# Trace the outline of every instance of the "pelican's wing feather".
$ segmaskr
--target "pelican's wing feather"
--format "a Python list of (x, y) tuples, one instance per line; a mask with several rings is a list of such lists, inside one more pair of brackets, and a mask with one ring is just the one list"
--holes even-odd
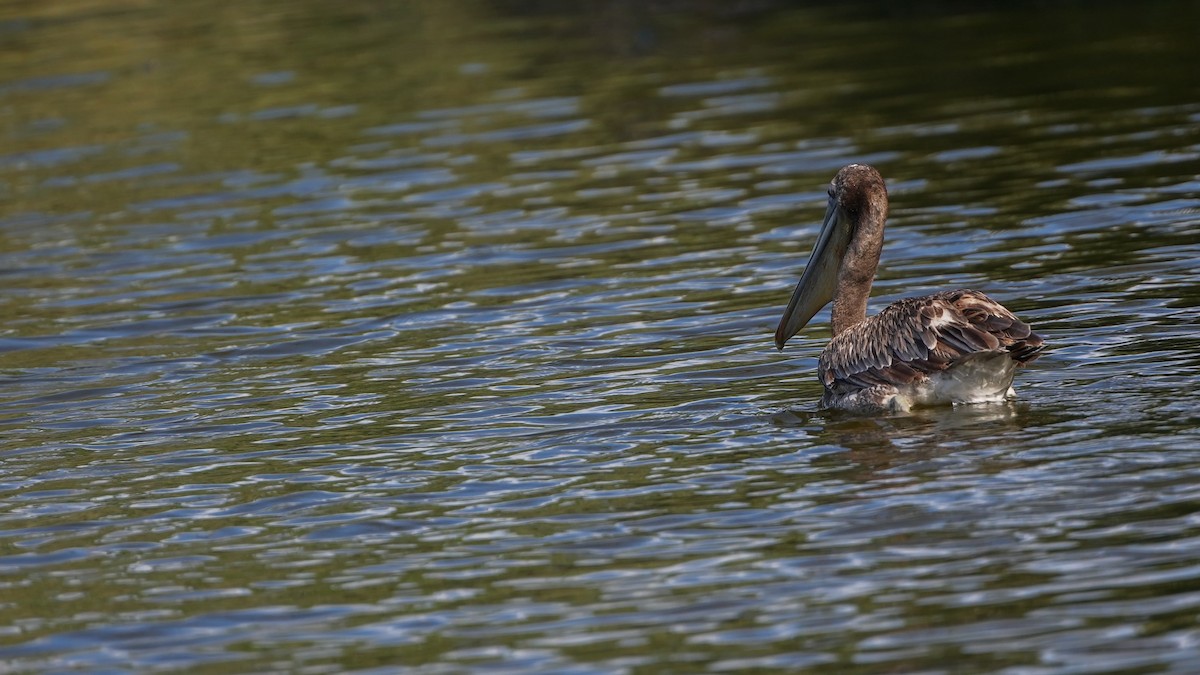
[(841, 393), (878, 385), (900, 386), (922, 381), (932, 374), (946, 369), (962, 358), (981, 352), (1005, 351), (1016, 361), (1023, 364), (1034, 359), (1043, 348), (1043, 339), (1031, 331), (1030, 327), (998, 303), (978, 291), (956, 290), (897, 301), (878, 314), (852, 327), (834, 338), (820, 356), (819, 369), (824, 384), (833, 391)]

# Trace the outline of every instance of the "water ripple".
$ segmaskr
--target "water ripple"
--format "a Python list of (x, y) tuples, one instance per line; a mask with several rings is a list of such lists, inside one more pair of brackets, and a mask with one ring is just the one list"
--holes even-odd
[[(653, 17), (575, 7), (541, 11), (455, 2), (361, 15), (329, 3), (267, 4), (248, 13), (148, 8), (112, 15), (67, 3), (53, 22), (34, 14), (13, 30), (56, 75), (13, 65), (0, 87), (11, 119), (0, 249), (7, 315), (0, 341), (0, 590), (0, 658), (18, 670), (130, 670), (635, 672), (772, 670), (1061, 672), (1184, 671), (1196, 660), (1198, 450), (1194, 309), (1200, 301), (1197, 105), (1172, 78), (1195, 57), (1186, 21), (1151, 26), (1157, 13), (1114, 6), (1013, 28), (1004, 11), (881, 21), (770, 2)], [(893, 210), (873, 305), (950, 286), (980, 287), (1032, 322), (1051, 347), (1017, 382), (1022, 397), (1012, 403), (860, 419), (817, 409), (816, 355), (828, 336), (825, 312), (780, 356), (769, 336), (818, 230), (832, 172), (849, 161), (877, 163), (888, 178)], [(209, 34), (226, 37), (172, 42), (169, 55), (144, 35)], [(1063, 24), (1088, 33), (1087, 70)]]

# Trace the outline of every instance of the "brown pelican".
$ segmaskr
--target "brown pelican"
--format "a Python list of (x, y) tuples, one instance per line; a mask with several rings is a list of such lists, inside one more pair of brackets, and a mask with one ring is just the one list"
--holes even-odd
[(996, 402), (1016, 395), (1010, 387), (1018, 367), (1033, 360), (1043, 348), (1043, 339), (999, 303), (974, 290), (955, 290), (899, 300), (868, 319), (866, 315), (867, 301), (880, 256), (889, 202), (884, 180), (875, 168), (855, 163), (842, 168), (831, 182), (827, 209), (817, 242), (775, 333), (775, 345), (779, 349), (832, 300), (832, 340), (819, 356), (818, 375), (824, 386), (822, 407), (862, 412), (906, 411), (915, 405)]

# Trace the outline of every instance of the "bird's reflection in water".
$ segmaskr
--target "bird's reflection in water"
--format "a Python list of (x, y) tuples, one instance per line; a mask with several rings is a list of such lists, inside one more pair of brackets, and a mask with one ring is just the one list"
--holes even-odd
[(1029, 404), (1018, 400), (984, 404), (959, 405), (954, 407), (919, 408), (907, 413), (877, 417), (868, 417), (827, 410), (789, 410), (772, 414), (771, 421), (778, 426), (804, 429), (811, 439), (826, 445), (844, 448), (846, 453), (823, 454), (814, 460), (819, 463), (832, 462), (843, 464), (847, 462), (870, 471), (881, 471), (969, 449), (990, 448), (1002, 445), (1005, 437), (1021, 431), (1028, 423)]

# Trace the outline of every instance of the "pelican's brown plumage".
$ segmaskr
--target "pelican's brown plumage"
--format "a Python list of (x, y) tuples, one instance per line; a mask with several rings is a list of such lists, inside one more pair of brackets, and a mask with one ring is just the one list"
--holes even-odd
[(956, 290), (899, 300), (869, 319), (866, 315), (867, 300), (880, 256), (888, 207), (886, 186), (878, 171), (868, 165), (852, 164), (841, 169), (830, 184), (828, 208), (816, 246), (774, 335), (778, 349), (832, 299), (832, 340), (819, 357), (818, 370), (824, 389), (822, 406), (861, 412), (902, 411), (922, 404), (996, 402), (1015, 395), (1010, 387), (1018, 367), (1035, 359), (1043, 347), (1043, 340), (1026, 324), (1001, 305), (978, 291)]

